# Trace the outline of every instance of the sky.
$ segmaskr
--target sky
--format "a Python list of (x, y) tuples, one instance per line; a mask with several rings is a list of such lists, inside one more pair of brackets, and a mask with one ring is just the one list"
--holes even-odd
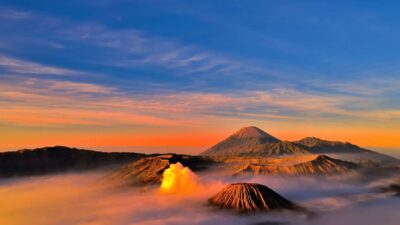
[(97, 148), (123, 149), (128, 146), (165, 148), (178, 147), (189, 153), (207, 148), (244, 126), (256, 126), (283, 140), (297, 140), (307, 136), (315, 136), (329, 140), (348, 141), (361, 146), (394, 151), (400, 146), (400, 43), (400, 15), (398, 11), (400, 4), (396, 1), (379, 2), (375, 1), (196, 1), (111, 0), (83, 1), (14, 1), (1, 0), (0, 8), (0, 149), (7, 150), (55, 145)]

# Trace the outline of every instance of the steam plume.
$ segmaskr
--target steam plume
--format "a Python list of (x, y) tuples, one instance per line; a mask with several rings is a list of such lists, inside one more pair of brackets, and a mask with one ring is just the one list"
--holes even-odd
[(161, 193), (175, 193), (186, 194), (194, 192), (198, 186), (198, 180), (196, 176), (188, 167), (185, 167), (179, 162), (175, 164), (171, 164), (169, 168), (164, 171), (163, 176), (161, 187)]

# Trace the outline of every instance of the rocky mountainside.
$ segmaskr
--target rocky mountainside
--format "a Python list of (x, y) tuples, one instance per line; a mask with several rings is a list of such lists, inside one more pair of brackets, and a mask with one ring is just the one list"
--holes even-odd
[(113, 165), (119, 165), (137, 160), (145, 156), (144, 154), (134, 153), (122, 153), (114, 152), (110, 153), (64, 147), (65, 146), (56, 146), (52, 147), (48, 147), (29, 150), (28, 149), (10, 152), (4, 152), (0, 153), (0, 177), (7, 177), (33, 175), (38, 175), (75, 170), (79, 171)]
[(236, 132), (232, 135), (200, 154), (203, 155), (222, 158), (229, 160), (229, 157), (254, 157), (277, 156), (299, 155), (310, 154), (335, 154), (336, 158), (345, 159), (350, 158), (354, 161), (372, 161), (388, 163), (398, 162), (400, 161), (392, 157), (369, 150), (361, 148), (348, 142), (328, 141), (313, 137), (308, 137), (295, 142), (281, 141), (277, 138), (255, 127), (245, 127)]
[(276, 138), (262, 130), (254, 126), (248, 126), (250, 127), (245, 127), (239, 130), (232, 135), (231, 136), (231, 137), (242, 138), (253, 138), (251, 137), (260, 138), (265, 138), (265, 142), (268, 143), (272, 143), (279, 142), (280, 140)]
[(279, 153), (283, 150), (287, 152), (289, 148), (282, 147), (281, 141), (269, 134), (255, 127), (245, 127), (236, 132), (224, 140), (215, 145), (201, 154), (203, 155), (218, 156), (235, 155), (258, 154), (266, 154), (270, 151), (273, 153), (277, 152)]
[(357, 164), (336, 159), (324, 155), (320, 155), (314, 159), (310, 161), (287, 166), (276, 166), (253, 164), (249, 164), (242, 168), (233, 175), (265, 175), (274, 174), (297, 175), (312, 175), (316, 174), (333, 175), (354, 172), (361, 167)]
[(307, 150), (291, 142), (287, 141), (279, 141), (281, 142), (266, 144), (262, 149), (258, 150), (260, 151), (250, 152), (246, 154), (242, 154), (243, 156), (248, 155), (271, 156), (269, 155), (281, 155), (302, 154), (307, 154), (311, 153)]
[(336, 153), (351, 152), (358, 153), (368, 151), (357, 146), (347, 142), (331, 141), (323, 140), (318, 138), (312, 137), (306, 137), (306, 138), (293, 142), (294, 143), (306, 148), (312, 152), (317, 154), (324, 153)]
[[(302, 147), (315, 154), (329, 154), (333, 155), (337, 158), (343, 158), (354, 161), (369, 163), (397, 163), (400, 161), (393, 157), (375, 152), (367, 149), (362, 148), (356, 145), (352, 144), (348, 142), (332, 141), (323, 140), (318, 138), (312, 137), (308, 137), (295, 142), (292, 142), (301, 147)], [(351, 155), (348, 154), (351, 153)]]
[(217, 206), (221, 208), (231, 209), (235, 209), (241, 212), (263, 211), (278, 210), (293, 210), (300, 209), (300, 207), (291, 202), (269, 188), (263, 185), (251, 183), (237, 183), (235, 184), (231, 184), (222, 189), (219, 193), (209, 199), (208, 202), (212, 205)]
[(116, 171), (110, 175), (105, 178), (105, 180), (109, 180), (114, 182), (120, 185), (137, 185), (150, 184), (148, 185), (159, 183), (161, 182), (164, 170), (168, 168), (170, 164), (174, 164), (178, 162), (194, 171), (204, 170), (215, 163), (213, 161), (205, 157), (183, 155), (169, 154), (166, 155), (158, 155), (147, 157), (137, 161), (131, 163)]
[(160, 157), (147, 157), (129, 164), (109, 176), (109, 180), (117, 181), (120, 184), (132, 185), (137, 184), (151, 184), (160, 183), (162, 178), (162, 174), (164, 170), (168, 168), (170, 164), (168, 160), (164, 158)]

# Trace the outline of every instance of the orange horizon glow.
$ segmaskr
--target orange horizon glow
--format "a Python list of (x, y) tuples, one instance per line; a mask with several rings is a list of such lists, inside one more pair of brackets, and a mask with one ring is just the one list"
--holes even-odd
[[(39, 131), (35, 132), (31, 131), (0, 132), (2, 139), (0, 143), (0, 149), (15, 150), (23, 148), (34, 148), (39, 147), (61, 145), (73, 147), (85, 147), (89, 148), (104, 147), (174, 147), (200, 147), (205, 149), (212, 146), (226, 138), (240, 128), (222, 127), (211, 131), (204, 129), (184, 129), (183, 131), (177, 130), (150, 130), (146, 132), (131, 132), (127, 131), (123, 132), (114, 131), (94, 132), (96, 131), (84, 132), (80, 131), (72, 132), (66, 132), (62, 130), (57, 132)], [(282, 140), (295, 141), (308, 136), (312, 136), (327, 140), (349, 142), (357, 145), (361, 147), (400, 147), (400, 131), (393, 130), (389, 131), (376, 129), (344, 129), (305, 127), (293, 129), (287, 129), (283, 126), (281, 130), (275, 127), (266, 130), (264, 126), (258, 126), (262, 129), (274, 136)], [(188, 149), (188, 154), (194, 153)], [(302, 131), (307, 129), (307, 132)]]
[[(359, 101), (350, 96), (321, 95), (282, 88), (278, 88), (268, 91), (258, 91), (230, 94), (195, 92), (182, 92), (141, 96), (131, 96), (119, 90), (102, 85), (49, 80), (43, 81), (31, 79), (23, 85), (11, 82), (0, 85), (0, 96), (9, 101), (0, 108), (0, 149), (11, 150), (59, 145), (92, 148), (101, 147), (148, 146), (201, 147), (205, 149), (216, 144), (241, 128), (248, 126), (256, 126), (282, 140), (293, 141), (312, 136), (327, 140), (349, 142), (364, 147), (400, 147), (399, 110), (393, 109), (361, 111), (345, 110), (341, 105), (349, 105)], [(248, 112), (247, 108), (264, 109), (256, 112)], [(47, 86), (46, 90), (38, 88), (43, 82)], [(193, 153), (191, 149), (186, 153)]]

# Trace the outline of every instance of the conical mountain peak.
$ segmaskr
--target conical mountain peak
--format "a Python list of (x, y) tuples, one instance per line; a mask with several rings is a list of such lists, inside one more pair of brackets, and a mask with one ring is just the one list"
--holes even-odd
[(244, 212), (258, 211), (281, 210), (287, 209), (290, 210), (297, 210), (301, 208), (267, 187), (263, 185), (251, 183), (237, 183), (235, 184), (231, 184), (227, 186), (214, 196), (208, 200), (210, 204), (222, 208), (231, 209), (235, 209)]
[(253, 126), (242, 128), (224, 140), (218, 143), (201, 154), (206, 155), (211, 155), (218, 156), (242, 155), (257, 152), (263, 151), (268, 144), (280, 143), (280, 140), (258, 128)]
[(248, 126), (250, 127), (244, 127), (239, 130), (232, 135), (233, 136), (239, 138), (248, 138), (252, 137), (267, 138), (275, 138), (277, 141), (278, 139), (269, 134), (262, 130), (257, 127), (253, 126)]

